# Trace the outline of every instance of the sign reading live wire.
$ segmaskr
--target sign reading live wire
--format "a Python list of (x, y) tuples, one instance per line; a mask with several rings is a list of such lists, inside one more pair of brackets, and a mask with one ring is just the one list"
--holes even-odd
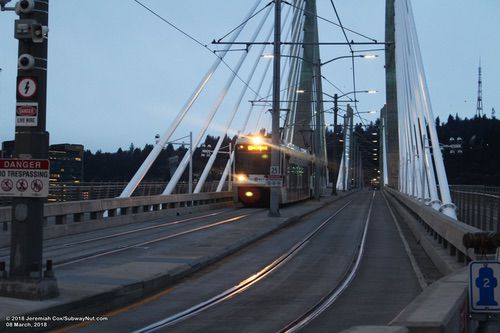
[(0, 196), (19, 197), (46, 197), (48, 196), (50, 168), (49, 160), (23, 159), (0, 159)]

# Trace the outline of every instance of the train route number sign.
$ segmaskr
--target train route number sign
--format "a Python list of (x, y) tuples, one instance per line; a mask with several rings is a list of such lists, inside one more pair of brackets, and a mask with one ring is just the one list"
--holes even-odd
[(49, 184), (50, 166), (49, 160), (25, 159), (0, 159), (0, 196), (17, 197), (48, 197)]
[(270, 175), (275, 176), (281, 175), (280, 174), (280, 169), (279, 165), (275, 166), (271, 166), (270, 169)]

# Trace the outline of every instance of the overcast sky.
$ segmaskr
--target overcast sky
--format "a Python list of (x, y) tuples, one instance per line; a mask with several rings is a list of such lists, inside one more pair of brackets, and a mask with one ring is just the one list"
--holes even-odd
[[(92, 150), (115, 151), (120, 147), (127, 149), (131, 142), (138, 146), (154, 142), (154, 134), (165, 132), (215, 58), (213, 54), (169, 26), (131, 0), (51, 0), (50, 16), (48, 90), (48, 129), (51, 143), (79, 143)], [(480, 57), (483, 69), (483, 101), (485, 113), (490, 117), (493, 106), (500, 113), (500, 19), (500, 0), (467, 1), (463, 0), (418, 0), (413, 3), (417, 27), (434, 113), (444, 121), (450, 113), (469, 118), (475, 114), (477, 93), (477, 68)], [(240, 23), (254, 0), (141, 0), (148, 6), (211, 48), (217, 48), (209, 43), (223, 36)], [(0, 138), (0, 142), (14, 138), (17, 43), (13, 36), (14, 12), (0, 12)], [(345, 26), (381, 41), (384, 40), (384, 0), (345, 0), (335, 2), (342, 21)], [(384, 61), (382, 52), (377, 60), (356, 60), (356, 86), (358, 90), (377, 89), (377, 95), (359, 94), (359, 111), (379, 110), (385, 104)], [(192, 113), (173, 136), (180, 137), (197, 131), (230, 73), (226, 67), (221, 66), (209, 87), (194, 107)], [(350, 60), (343, 59), (324, 66), (323, 75), (345, 92), (353, 90)], [(221, 108), (222, 114), (216, 117), (217, 124), (221, 127), (242, 86), (238, 80)], [(336, 26), (320, 21), (320, 41), (343, 41), (343, 37)], [(349, 53), (345, 46), (323, 46), (320, 53), (323, 61)], [(337, 21), (329, 0), (317, 0), (320, 16)], [(227, 60), (234, 67), (241, 52), (233, 52)], [(330, 94), (337, 92), (334, 87), (324, 81), (323, 89)], [(249, 107), (250, 93), (241, 107), (243, 114)], [(249, 65), (243, 67), (241, 77), (247, 77)], [(250, 29), (260, 20), (261, 14), (250, 23)], [(363, 41), (358, 36), (349, 34), (350, 40)], [(238, 39), (248, 40), (250, 31)], [(366, 115), (366, 120), (374, 120), (376, 116)], [(218, 134), (216, 127), (208, 132)], [(255, 78), (251, 86), (258, 86)], [(265, 126), (265, 117), (260, 125)]]

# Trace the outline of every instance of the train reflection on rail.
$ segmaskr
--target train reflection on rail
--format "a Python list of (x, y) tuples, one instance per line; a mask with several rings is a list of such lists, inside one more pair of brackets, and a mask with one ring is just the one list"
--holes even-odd
[[(280, 186), (280, 205), (303, 200), (310, 198), (312, 189), (312, 170), (313, 158), (306, 150), (290, 144), (283, 144), (279, 145), (280, 157), (280, 169), (271, 171), (271, 159), (272, 147), (270, 138), (261, 136), (239, 137), (235, 145), (235, 162), (234, 187), (239, 201), (248, 206), (258, 206), (262, 207), (269, 206), (270, 192), (271, 186)], [(281, 177), (275, 174), (283, 175)]]

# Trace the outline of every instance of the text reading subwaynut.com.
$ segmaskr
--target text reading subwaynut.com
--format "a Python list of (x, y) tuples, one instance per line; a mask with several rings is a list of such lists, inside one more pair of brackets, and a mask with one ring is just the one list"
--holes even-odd
[(67, 316), (66, 315), (62, 316), (9, 316), (5, 318), (5, 326), (11, 328), (39, 328), (48, 327), (50, 323), (60, 323), (64, 322), (68, 324), (75, 324), (85, 322), (90, 322), (107, 321), (109, 317), (89, 316)]

